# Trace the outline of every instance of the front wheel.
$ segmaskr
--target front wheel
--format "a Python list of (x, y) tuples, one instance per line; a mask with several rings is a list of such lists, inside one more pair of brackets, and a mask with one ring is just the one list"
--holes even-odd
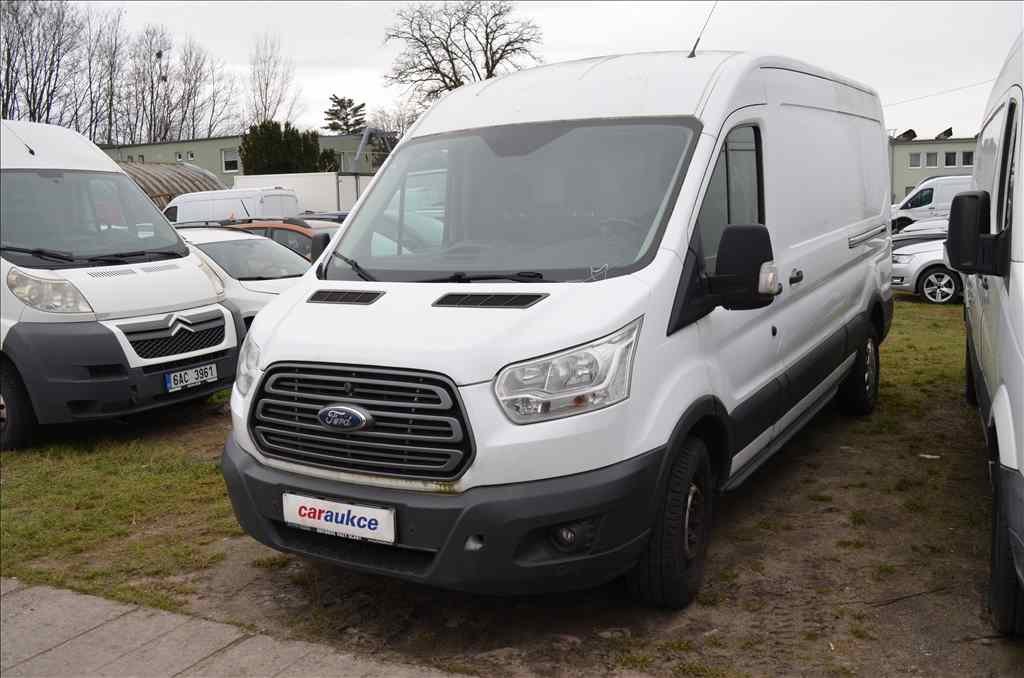
[(1000, 508), (997, 491), (993, 504), (991, 561), (989, 603), (994, 628), (1000, 633), (1006, 635), (1024, 635), (1024, 590), (1017, 576), (1011, 549), (1009, 528)]
[(5, 359), (0, 362), (0, 450), (16, 449), (28, 446), (36, 426), (36, 420), (29, 397), (19, 375), (13, 365)]
[(962, 282), (958, 274), (942, 266), (938, 266), (927, 270), (922, 276), (919, 285), (920, 293), (928, 303), (943, 305), (955, 302), (962, 294)]
[(664, 496), (654, 523), (647, 549), (627, 578), (631, 594), (641, 602), (670, 609), (680, 609), (688, 605), (697, 594), (701, 585), (711, 531), (714, 487), (709, 455), (706, 446), (700, 439), (691, 437), (684, 442), (672, 464)]
[(842, 412), (849, 415), (862, 416), (870, 414), (874, 409), (878, 399), (880, 376), (880, 365), (877, 335), (873, 327), (857, 352), (851, 371), (840, 385), (837, 395), (837, 401)]

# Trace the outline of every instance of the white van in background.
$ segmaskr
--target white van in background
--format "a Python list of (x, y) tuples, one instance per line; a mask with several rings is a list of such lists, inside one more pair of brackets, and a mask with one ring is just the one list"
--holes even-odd
[(287, 218), (297, 216), (300, 211), (299, 200), (294, 190), (277, 186), (273, 187), (206, 191), (179, 195), (170, 201), (163, 211), (167, 220), (173, 223), (204, 221), (224, 221), (254, 218)]
[(116, 417), (201, 397), (232, 384), (242, 323), (225, 303), (223, 285), (206, 264), (190, 250), (149, 199), (112, 159), (81, 135), (64, 127), (5, 120), (0, 121), (0, 400), (0, 443), (4, 449), (28, 445), (37, 425)]
[(955, 196), (950, 217), (947, 244), (949, 262), (965, 276), (965, 295), (967, 400), (979, 408), (990, 453), (990, 477), (993, 485), (990, 605), (994, 627), (1002, 633), (1024, 635), (1024, 217), (1024, 181), (1020, 178), (1024, 160), (1024, 128), (1022, 110), (1024, 96), (1022, 40), (1019, 36), (991, 92), (977, 143), (973, 190)]
[(958, 193), (969, 189), (971, 185), (971, 175), (932, 177), (923, 181), (898, 204), (893, 205), (891, 216), (894, 232), (898, 232), (911, 223), (927, 219), (948, 218), (952, 198)]
[[(231, 403), (233, 425), (221, 465), (238, 521), (248, 533), (273, 548), (333, 562), (348, 568), (463, 590), (511, 593), (589, 587), (626, 573), (638, 599), (675, 608), (690, 602), (701, 584), (717, 492), (739, 486), (834, 397), (849, 414), (868, 415), (878, 399), (878, 350), (892, 319), (887, 138), (878, 94), (864, 85), (791, 59), (722, 52), (661, 52), (602, 57), (539, 67), (459, 88), (435, 104), (404, 137), (336, 237), (315, 239), (318, 265), (256, 315), (243, 347)], [(422, 200), (406, 200), (411, 178), (427, 180)]]

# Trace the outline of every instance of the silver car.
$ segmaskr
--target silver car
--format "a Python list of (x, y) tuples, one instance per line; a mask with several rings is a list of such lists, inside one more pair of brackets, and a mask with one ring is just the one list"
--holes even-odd
[(952, 304), (962, 297), (963, 281), (960, 275), (950, 267), (946, 258), (945, 248), (946, 232), (943, 228), (902, 234), (893, 237), (892, 268), (892, 287), (894, 291), (906, 292), (922, 296), (927, 302), (935, 304)]

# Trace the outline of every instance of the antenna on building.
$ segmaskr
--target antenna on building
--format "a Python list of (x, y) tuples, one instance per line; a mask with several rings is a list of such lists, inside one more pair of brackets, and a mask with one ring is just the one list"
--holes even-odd
[(716, 0), (709, 12), (703, 25), (687, 58), (694, 58), (696, 55), (696, 50), (702, 36), (718, 3), (718, 0)]

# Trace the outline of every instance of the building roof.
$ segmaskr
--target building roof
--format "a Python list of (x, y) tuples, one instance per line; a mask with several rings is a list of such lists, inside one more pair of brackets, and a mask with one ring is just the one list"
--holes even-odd
[(953, 137), (942, 139), (927, 138), (923, 139), (920, 138), (911, 140), (901, 140), (897, 138), (890, 137), (889, 142), (895, 145), (930, 144), (959, 143), (973, 143), (978, 140), (974, 137)]
[(176, 196), (186, 193), (226, 189), (224, 184), (212, 173), (199, 167), (185, 163), (122, 163), (118, 165), (134, 180), (158, 207), (163, 208)]
[(0, 126), (0, 164), (3, 168), (80, 170), (87, 171), (118, 172), (120, 168), (113, 160), (82, 135), (68, 128), (53, 125), (21, 121), (3, 120)]
[(128, 144), (104, 144), (99, 147), (105, 150), (122, 149), (147, 146), (154, 146), (176, 144), (183, 144), (207, 141), (229, 139), (242, 139), (239, 133), (234, 135), (224, 135), (201, 138), (186, 139), (157, 142), (144, 142)]

